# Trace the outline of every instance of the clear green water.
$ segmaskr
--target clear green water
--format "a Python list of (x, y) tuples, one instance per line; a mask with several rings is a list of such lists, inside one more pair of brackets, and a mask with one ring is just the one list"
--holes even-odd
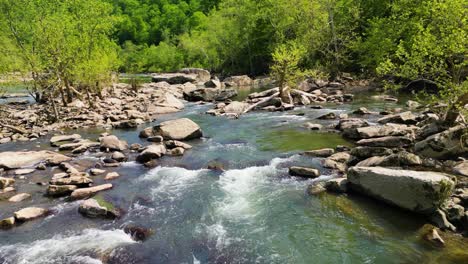
[[(44, 198), (44, 188), (33, 183), (39, 181), (49, 181), (52, 171), (38, 172), (18, 182), (31, 182), (31, 184), (19, 185), (19, 190), (33, 194), (32, 200), (19, 204), (0, 202), (0, 218), (7, 217), (20, 208), (32, 205), (52, 208), (52, 214), (44, 219), (33, 221), (0, 233), (0, 263), (295, 263), (467, 263), (466, 240), (456, 240), (444, 249), (434, 249), (421, 242), (419, 232), (425, 221), (418, 216), (360, 196), (327, 194), (312, 196), (306, 195), (306, 188), (316, 180), (305, 180), (288, 176), (288, 167), (294, 165), (312, 166), (321, 170), (322, 176), (318, 180), (323, 180), (336, 175), (321, 166), (321, 160), (296, 154), (304, 150), (347, 143), (336, 134), (320, 134), (307, 131), (300, 127), (306, 122), (318, 122), (324, 125), (332, 125), (335, 121), (318, 121), (314, 118), (330, 111), (348, 111), (347, 105), (319, 111), (305, 108), (289, 113), (255, 112), (234, 120), (202, 114), (211, 106), (189, 105), (183, 112), (160, 117), (155, 123), (179, 117), (189, 117), (203, 127), (204, 139), (188, 142), (195, 147), (182, 157), (163, 157), (156, 168), (148, 169), (131, 161), (116, 170), (122, 176), (113, 182), (114, 188), (101, 194), (102, 198), (124, 211), (123, 217), (114, 221), (84, 218), (76, 211), (80, 203)], [(121, 229), (128, 224), (151, 228), (155, 233), (144, 242), (135, 243)], [(138, 130), (115, 130), (111, 132), (128, 142), (148, 144), (138, 138)], [(36, 143), (1, 145), (0, 150), (32, 148), (36, 145), (48, 148), (46, 140)], [(206, 165), (215, 160), (225, 165), (225, 172), (205, 170)], [(93, 165), (98, 157), (90, 152), (80, 163), (85, 167)], [(98, 138), (99, 130), (78, 130), (85, 138)], [(93, 177), (95, 184), (104, 183), (103, 176)], [(298, 111), (305, 115), (297, 116)]]

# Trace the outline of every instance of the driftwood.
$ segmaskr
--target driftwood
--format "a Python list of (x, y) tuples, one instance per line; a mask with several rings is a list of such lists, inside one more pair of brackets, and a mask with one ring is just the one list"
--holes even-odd
[(246, 109), (241, 113), (244, 114), (256, 108), (257, 106), (267, 102), (273, 99), (274, 98), (279, 96), (279, 92), (277, 92), (270, 96), (261, 100), (258, 102), (254, 104), (253, 104)]
[(318, 96), (310, 93), (308, 93), (300, 90), (294, 89), (293, 90), (292, 88), (291, 93), (297, 93), (297, 94), (305, 96), (309, 98), (314, 98), (316, 99), (317, 97)]
[(0, 126), (1, 126), (10, 130), (17, 133), (22, 134), (26, 134), (29, 133), (25, 130), (21, 128), (5, 124), (1, 123), (0, 122)]

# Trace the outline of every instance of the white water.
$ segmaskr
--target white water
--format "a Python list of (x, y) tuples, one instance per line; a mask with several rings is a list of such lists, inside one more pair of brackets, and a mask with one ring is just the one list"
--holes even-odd
[(119, 246), (136, 242), (132, 240), (130, 236), (126, 234), (121, 230), (107, 230), (87, 229), (78, 234), (66, 236), (58, 235), (48, 239), (35, 241), (29, 244), (16, 244), (0, 247), (0, 260), (4, 260), (4, 264), (16, 263), (21, 264), (67, 263), (101, 263), (101, 261), (85, 254), (100, 255)]

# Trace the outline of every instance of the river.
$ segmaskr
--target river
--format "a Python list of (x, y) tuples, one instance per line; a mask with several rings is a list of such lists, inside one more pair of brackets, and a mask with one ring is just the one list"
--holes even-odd
[[(18, 191), (27, 191), (33, 195), (33, 199), (16, 205), (0, 201), (0, 219), (9, 216), (16, 210), (31, 204), (52, 208), (52, 214), (44, 219), (29, 222), (10, 230), (0, 232), (0, 263), (241, 263), (461, 263), (449, 249), (437, 250), (422, 243), (418, 231), (426, 222), (418, 216), (357, 195), (343, 195), (323, 194), (311, 197), (305, 190), (313, 181), (335, 177), (334, 172), (320, 166), (321, 159), (298, 155), (303, 150), (351, 144), (336, 134), (327, 134), (308, 131), (301, 127), (306, 121), (317, 122), (316, 117), (331, 111), (342, 113), (364, 105), (372, 111), (395, 105), (369, 101), (367, 95), (363, 95), (352, 105), (328, 106), (323, 109), (300, 108), (289, 112), (254, 112), (237, 119), (229, 119), (204, 114), (212, 105), (188, 104), (184, 111), (160, 117), (155, 123), (180, 117), (188, 117), (200, 125), (204, 133), (203, 139), (189, 142), (195, 147), (182, 157), (163, 157), (156, 168), (149, 169), (130, 161), (115, 169), (122, 176), (113, 182), (114, 189), (99, 194), (125, 212), (118, 220), (100, 220), (84, 218), (78, 212), (79, 202), (68, 202), (62, 199), (48, 199), (43, 196), (43, 188), (33, 183), (48, 180), (42, 171), (28, 177)], [(308, 180), (288, 176), (288, 168), (291, 164), (319, 167), (323, 175), (318, 179)], [(144, 242), (135, 242), (121, 230), (126, 225), (141, 226), (152, 229), (154, 233)], [(49, 149), (47, 137), (34, 143), (1, 144), (0, 150)], [(131, 143), (146, 143), (138, 138), (138, 130), (113, 130), (113, 134)], [(225, 172), (203, 169), (213, 160), (224, 165)], [(102, 130), (79, 130), (84, 138), (96, 139)], [(96, 153), (88, 153), (82, 160), (91, 164), (98, 158)], [(318, 121), (327, 126), (337, 121)], [(104, 180), (94, 179), (97, 184)]]

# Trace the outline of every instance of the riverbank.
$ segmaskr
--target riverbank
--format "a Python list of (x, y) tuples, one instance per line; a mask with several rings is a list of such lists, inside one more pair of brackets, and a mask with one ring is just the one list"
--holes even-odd
[[(23, 208), (38, 207), (48, 210), (42, 218), (26, 222), (3, 232), (6, 241), (0, 243), (0, 258), (8, 263), (23, 260), (38, 263), (42, 260), (80, 262), (84, 257), (98, 259), (105, 263), (117, 263), (162, 261), (195, 263), (232, 262), (282, 262), (307, 263), (312, 259), (341, 262), (351, 258), (354, 262), (369, 261), (391, 263), (396, 259), (461, 263), (467, 256), (458, 250), (466, 245), (464, 239), (449, 232), (437, 231), (446, 243), (443, 250), (427, 247), (420, 240), (428, 231), (418, 230), (430, 221), (426, 217), (389, 206), (353, 192), (342, 194), (306, 191), (333, 178), (342, 178), (347, 169), (367, 159), (367, 155), (357, 155), (356, 138), (343, 138), (341, 134), (377, 133), (378, 137), (410, 137), (418, 129), (406, 124), (387, 130), (376, 129), (376, 121), (384, 116), (377, 114), (384, 110), (405, 107), (406, 102), (384, 101), (364, 97), (369, 112), (362, 115), (352, 113), (364, 106), (357, 94), (353, 101), (345, 104), (329, 103), (296, 106), (294, 110), (281, 112), (253, 111), (234, 119), (204, 114), (217, 105), (210, 103), (183, 103), (184, 107), (168, 114), (157, 113), (147, 120), (153, 123), (127, 127), (113, 124), (127, 123), (129, 116), (125, 115), (96, 129), (93, 123), (76, 120), (66, 121), (67, 126), (75, 124), (77, 129), (64, 131), (66, 135), (80, 134), (61, 142), (48, 136), (26, 141), (0, 145), (1, 151), (14, 151), (9, 157), (25, 150), (49, 150), (55, 153), (62, 147), (60, 153), (70, 158), (65, 164), (57, 157), (37, 164), (3, 171), (2, 177), (15, 179), (15, 194), (26, 193), (32, 196), (21, 202), (0, 201), (2, 219), (9, 217)], [(60, 198), (47, 196), (49, 186), (79, 178), (80, 183), (70, 182), (77, 190), (112, 184), (112, 188), (93, 196), (99, 205), (100, 218), (82, 217), (81, 201), (69, 201), (70, 191)], [(402, 152), (399, 146), (362, 146), (368, 150), (382, 150), (381, 166), (401, 166), (411, 170), (429, 170), (453, 173), (452, 166), (437, 167), (403, 162), (401, 154), (395, 158), (386, 157)], [(144, 89), (162, 90), (159, 85), (147, 84), (137, 92), (122, 89), (121, 108), (111, 105), (116, 113), (125, 113), (133, 98), (143, 97), (164, 110), (169, 106), (159, 104), (159, 98)], [(164, 130), (151, 128), (164, 122), (188, 117), (200, 127), (183, 133), (159, 133)], [(288, 176), (291, 166), (318, 170), (319, 178)], [(154, 148), (144, 166), (135, 162), (149, 146), (160, 146), (159, 140), (167, 151)], [(57, 243), (50, 252), (35, 251), (28, 254), (25, 248), (36, 248)], [(115, 242), (111, 245), (86, 244), (98, 239)], [(170, 94), (181, 85), (173, 84), (166, 91)], [(135, 244), (131, 237), (144, 238), (144, 242)], [(343, 125), (351, 121), (355, 124), (367, 124), (361, 127)], [(77, 250), (66, 252), (60, 243)], [(140, 138), (141, 131), (150, 131), (148, 137)], [(319, 118), (334, 112), (335, 118)], [(417, 109), (413, 114), (419, 116), (423, 109)], [(318, 147), (331, 149), (317, 153)], [(389, 131), (403, 134), (382, 135)], [(457, 189), (465, 188), (458, 180)], [(109, 99), (101, 104), (107, 109)], [(222, 100), (227, 107), (233, 102)], [(84, 114), (73, 110), (73, 116)], [(118, 139), (109, 138), (108, 134), (116, 135)], [(143, 100), (133, 103), (137, 108)], [(34, 171), (26, 173), (23, 167)], [(175, 98), (181, 100), (180, 92)], [(19, 169), (25, 174), (17, 175)]]

